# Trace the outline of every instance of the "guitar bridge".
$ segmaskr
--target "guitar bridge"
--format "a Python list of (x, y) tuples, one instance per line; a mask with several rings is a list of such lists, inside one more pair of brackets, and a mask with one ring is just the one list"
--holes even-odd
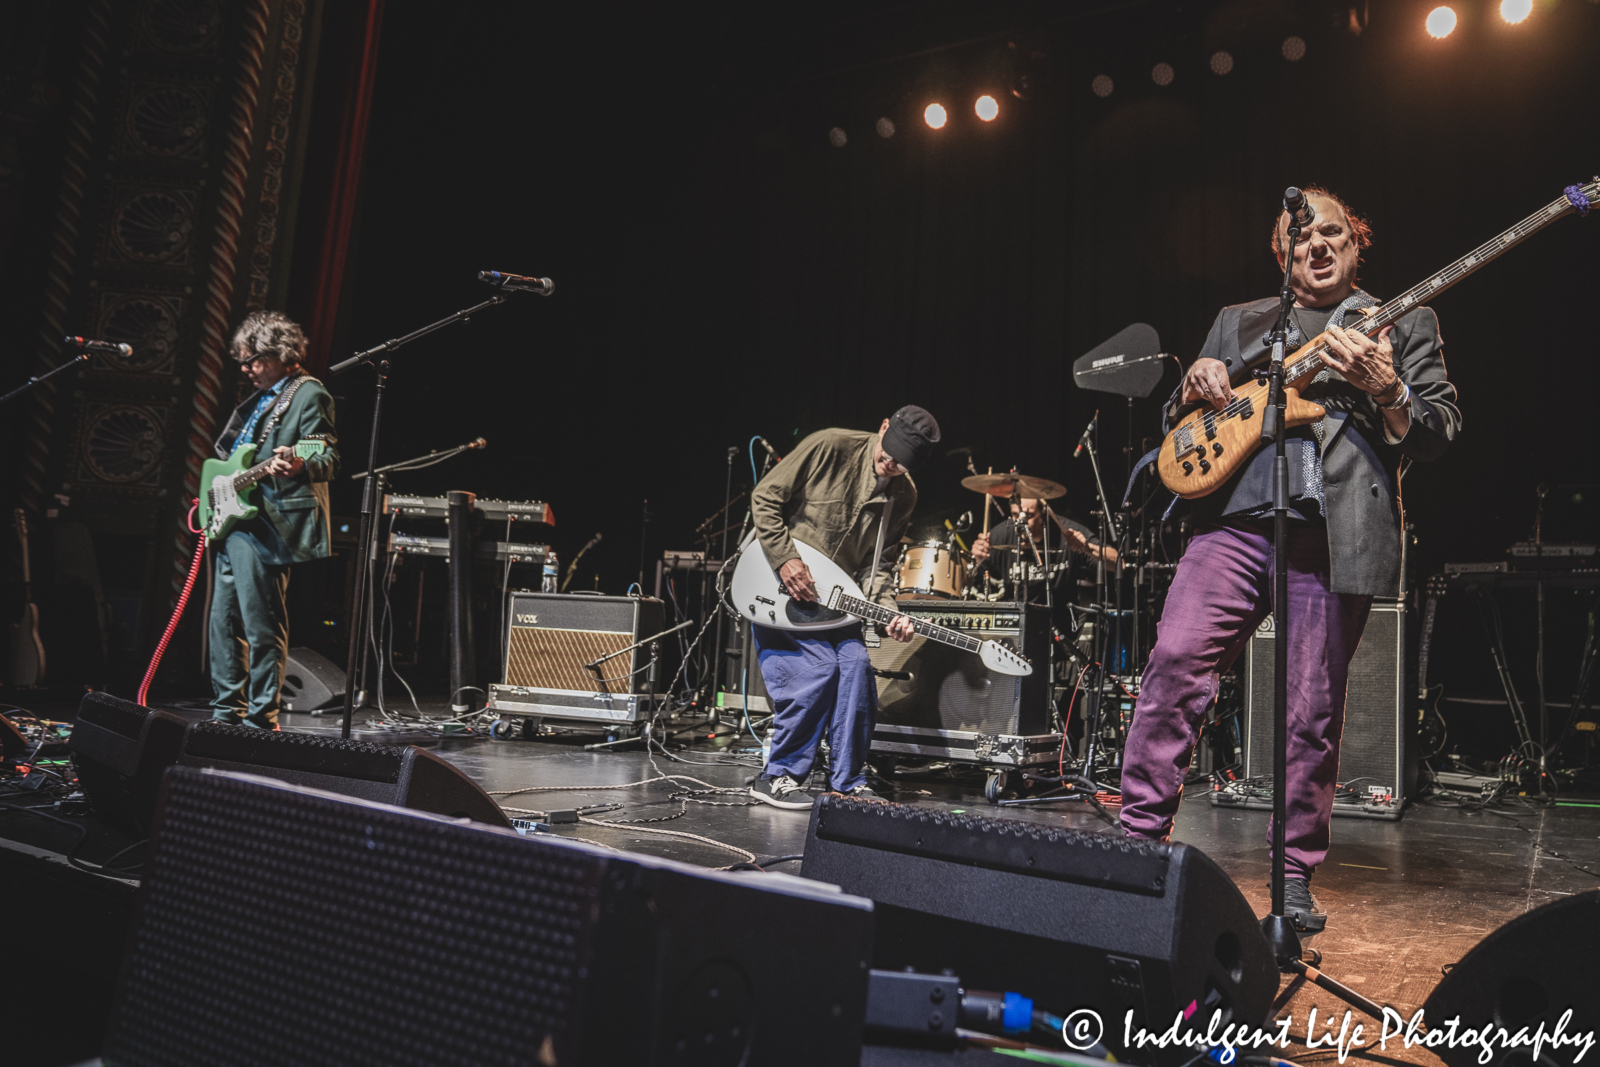
[(1173, 433), (1175, 456), (1180, 457), (1192, 451), (1195, 447), (1193, 430), (1192, 426), (1185, 425), (1177, 428)]

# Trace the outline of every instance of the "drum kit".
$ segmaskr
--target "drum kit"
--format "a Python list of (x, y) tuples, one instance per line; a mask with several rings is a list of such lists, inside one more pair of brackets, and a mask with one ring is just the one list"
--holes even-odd
[[(959, 529), (946, 521), (944, 535), (920, 540), (904, 539), (893, 578), (898, 599), (1024, 599), (1013, 588), (1044, 577), (1037, 563), (1020, 559), (1010, 559), (1004, 580), (969, 581), (972, 566), (970, 554), (960, 540)], [(1066, 487), (1049, 480), (1011, 472), (1004, 473), (974, 474), (962, 480), (962, 487), (985, 495), (983, 533), (988, 534), (990, 504), (999, 509), (997, 498), (1051, 500), (1066, 495)], [(1020, 545), (991, 545), (990, 552), (1000, 557), (1028, 547), (1025, 542)], [(1067, 563), (1064, 558), (1049, 567), (1052, 579), (1059, 574)]]

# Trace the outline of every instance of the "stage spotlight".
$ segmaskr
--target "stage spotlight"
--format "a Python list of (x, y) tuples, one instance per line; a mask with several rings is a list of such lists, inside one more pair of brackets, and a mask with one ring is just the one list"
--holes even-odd
[(1284, 40), (1281, 51), (1285, 59), (1292, 62), (1300, 61), (1306, 54), (1306, 42), (1298, 36), (1291, 36)]
[(939, 129), (945, 126), (948, 116), (945, 108), (937, 103), (932, 103), (925, 108), (924, 117), (927, 125), (934, 129)]
[(1511, 24), (1521, 23), (1532, 11), (1532, 0), (1502, 0), (1499, 7), (1500, 14), (1504, 21)]
[(876, 131), (881, 138), (888, 139), (893, 137), (896, 132), (896, 126), (888, 117), (881, 117), (876, 124)]
[(986, 95), (979, 97), (975, 103), (975, 111), (980, 120), (987, 122), (993, 121), (998, 116), (999, 110), (997, 102), (992, 96)]
[(847, 144), (848, 138), (846, 131), (839, 127), (834, 127), (829, 132), (828, 137), (831, 144), (837, 148), (842, 148)]
[(1456, 27), (1457, 19), (1456, 13), (1449, 6), (1442, 6), (1434, 9), (1427, 15), (1425, 25), (1428, 33), (1435, 38), (1443, 38), (1449, 35)]
[(1226, 51), (1216, 51), (1210, 59), (1210, 69), (1216, 74), (1220, 76), (1230, 73), (1234, 65), (1233, 57)]
[(1170, 85), (1174, 79), (1175, 75), (1174, 68), (1168, 63), (1157, 63), (1152, 70), (1152, 79), (1156, 85), (1163, 87)]
[(1109, 76), (1101, 74), (1095, 77), (1091, 84), (1091, 89), (1097, 97), (1106, 98), (1112, 94), (1114, 87), (1113, 81)]

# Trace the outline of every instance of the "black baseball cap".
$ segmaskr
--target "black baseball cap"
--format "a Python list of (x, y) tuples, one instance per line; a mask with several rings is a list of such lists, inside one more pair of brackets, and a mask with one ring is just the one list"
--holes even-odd
[(914, 471), (931, 457), (941, 437), (937, 421), (926, 409), (915, 405), (907, 405), (895, 412), (883, 434), (882, 447), (899, 465), (909, 471)]

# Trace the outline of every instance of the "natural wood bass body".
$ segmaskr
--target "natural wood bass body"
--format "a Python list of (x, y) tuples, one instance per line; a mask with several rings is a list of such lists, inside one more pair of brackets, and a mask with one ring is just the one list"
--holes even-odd
[[(1192, 499), (1207, 495), (1234, 474), (1261, 445), (1261, 419), (1270, 393), (1267, 384), (1253, 379), (1235, 390), (1235, 398), (1220, 412), (1207, 405), (1182, 419), (1167, 437), (1156, 462), (1163, 483), (1181, 498)], [(1312, 423), (1326, 415), (1323, 406), (1303, 399), (1296, 388), (1286, 388), (1286, 425), (1291, 428)], [(1313, 348), (1320, 337), (1284, 359), (1287, 375), (1294, 357)]]
[[(1189, 499), (1205, 496), (1231, 477), (1261, 447), (1260, 427), (1269, 392), (1266, 382), (1252, 380), (1235, 389), (1235, 398), (1219, 411), (1207, 404), (1188, 415), (1166, 436), (1156, 462), (1161, 481), (1178, 496)], [(1561, 216), (1578, 210), (1585, 214), (1600, 197), (1600, 177), (1585, 184), (1568, 187), (1564, 195), (1434, 275), (1382, 305), (1365, 309), (1363, 315), (1346, 327), (1372, 337)], [(1322, 358), (1328, 351), (1325, 332), (1285, 356), (1286, 427), (1310, 424), (1326, 415), (1323, 407), (1301, 398), (1300, 392), (1325, 365)]]

